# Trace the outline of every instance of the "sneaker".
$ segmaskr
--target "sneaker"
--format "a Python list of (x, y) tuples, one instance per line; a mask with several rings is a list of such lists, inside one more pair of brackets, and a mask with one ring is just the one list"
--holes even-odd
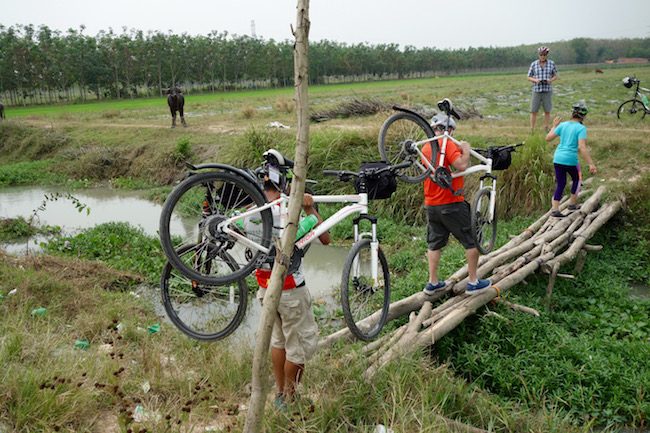
[(428, 295), (432, 295), (437, 292), (440, 291), (445, 288), (446, 284), (446, 281), (439, 281), (435, 284), (430, 283), (429, 281), (423, 290), (424, 293)]
[(561, 218), (565, 217), (567, 215), (562, 214), (562, 212), (558, 210), (555, 210), (551, 212), (551, 215), (552, 217)]
[(491, 286), (491, 281), (488, 279), (480, 279), (475, 283), (469, 283), (467, 284), (466, 293), (469, 294), (475, 294), (480, 293)]
[(579, 210), (581, 206), (579, 205), (581, 204), (571, 204), (568, 206), (568, 210), (573, 211)]
[(286, 411), (287, 407), (287, 405), (285, 401), (284, 394), (280, 393), (277, 393), (274, 400), (274, 404), (275, 408), (279, 411)]

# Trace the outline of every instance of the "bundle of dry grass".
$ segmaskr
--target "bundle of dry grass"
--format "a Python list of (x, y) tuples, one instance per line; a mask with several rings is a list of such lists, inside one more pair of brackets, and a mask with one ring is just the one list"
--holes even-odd
[(390, 109), (390, 104), (374, 99), (361, 99), (355, 98), (344, 102), (343, 102), (338, 107), (328, 110), (311, 114), (310, 120), (316, 122), (321, 122), (336, 118), (345, 118), (357, 116), (366, 116)]

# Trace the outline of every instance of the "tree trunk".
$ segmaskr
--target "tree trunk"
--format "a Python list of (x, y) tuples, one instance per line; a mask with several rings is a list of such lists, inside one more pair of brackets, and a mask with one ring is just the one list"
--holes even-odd
[(257, 433), (261, 431), (267, 388), (265, 381), (268, 369), (268, 354), (272, 328), (274, 323), (284, 281), (290, 261), (290, 257), (293, 250), (305, 187), (307, 157), (309, 144), (308, 81), (308, 60), (309, 0), (298, 0), (295, 35), (294, 58), (295, 92), (297, 105), (297, 141), (295, 151), (295, 162), (288, 209), (289, 213), (287, 226), (282, 235), (281, 243), (277, 247), (277, 252), (269, 286), (265, 294), (260, 326), (257, 335), (253, 361), (251, 398), (244, 428), (245, 433)]

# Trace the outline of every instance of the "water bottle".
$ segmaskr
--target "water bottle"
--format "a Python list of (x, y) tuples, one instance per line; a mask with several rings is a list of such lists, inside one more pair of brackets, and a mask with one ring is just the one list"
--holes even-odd
[(312, 214), (304, 218), (299, 222), (296, 236), (296, 240), (300, 239), (306, 234), (314, 227), (315, 227), (318, 222), (318, 218)]

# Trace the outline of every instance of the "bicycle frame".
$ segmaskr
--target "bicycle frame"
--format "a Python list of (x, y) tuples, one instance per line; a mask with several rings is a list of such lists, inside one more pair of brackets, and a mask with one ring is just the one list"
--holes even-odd
[[(470, 148), (470, 156), (479, 160), (482, 164), (473, 165), (463, 171), (452, 173), (452, 179), (470, 174), (481, 172), (485, 172), (480, 179), (479, 190), (484, 188), (484, 178), (491, 178), (492, 182), (490, 196), (490, 219), (494, 216), (496, 201), (496, 177), (492, 175), (492, 159), (484, 156)], [(434, 181), (434, 173), (436, 168), (431, 163), (424, 155), (420, 148), (424, 143), (431, 143), (435, 140), (442, 140), (437, 166), (442, 167), (444, 163), (444, 159), (446, 154), (446, 149), (449, 139), (459, 146), (460, 142), (450, 135), (446, 130), (444, 134), (425, 139), (425, 140), (410, 143), (409, 151), (417, 153), (420, 159), (426, 166), (425, 168), (420, 162), (416, 162), (421, 168), (431, 170), (430, 178)]]
[(641, 91), (650, 93), (650, 89), (645, 88), (640, 86), (640, 82), (642, 82), (638, 79), (635, 79), (635, 83), (636, 87), (634, 94), (633, 100), (634, 99), (640, 100), (638, 101), (642, 103), (646, 112), (650, 112), (650, 108), (644, 100), (645, 99), (647, 100), (644, 93), (641, 92)]
[[(302, 250), (321, 235), (351, 215), (358, 214), (365, 216), (368, 212), (368, 193), (363, 193), (347, 195), (319, 195), (313, 196), (314, 203), (350, 203), (336, 212), (297, 241), (295, 245), (298, 249)], [(280, 214), (281, 218), (280, 223), (281, 227), (286, 227), (286, 219), (289, 196), (282, 194), (279, 198), (260, 207), (255, 208), (229, 218), (221, 222), (218, 227), (223, 232), (236, 239), (249, 248), (261, 251), (265, 254), (269, 254), (269, 249), (262, 246), (242, 235), (231, 228), (235, 222), (275, 206), (281, 206)], [(372, 219), (372, 233), (359, 233), (358, 224), (354, 224), (354, 243), (365, 237), (371, 237), (371, 273), (374, 283), (377, 284), (378, 278), (378, 251), (379, 243), (377, 239), (376, 221)]]

